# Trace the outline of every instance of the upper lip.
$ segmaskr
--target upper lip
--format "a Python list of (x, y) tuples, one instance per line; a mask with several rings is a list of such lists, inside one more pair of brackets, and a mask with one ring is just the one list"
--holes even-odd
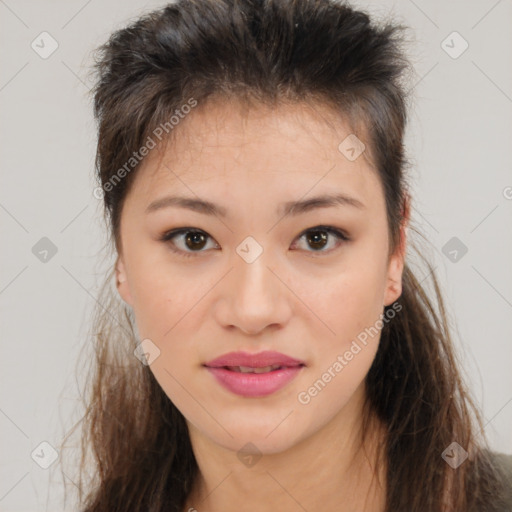
[(224, 354), (206, 363), (205, 366), (210, 367), (241, 366), (255, 368), (277, 365), (290, 367), (304, 365), (304, 362), (281, 353), (273, 351), (265, 351), (254, 354), (238, 351), (240, 352), (232, 352)]

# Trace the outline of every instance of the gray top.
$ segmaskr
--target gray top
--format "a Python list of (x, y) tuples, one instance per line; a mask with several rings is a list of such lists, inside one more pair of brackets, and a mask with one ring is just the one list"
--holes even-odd
[(491, 452), (492, 456), (496, 462), (496, 465), (503, 469), (506, 475), (508, 484), (506, 486), (506, 492), (505, 507), (501, 512), (512, 512), (512, 455), (508, 454), (501, 453), (495, 452)]

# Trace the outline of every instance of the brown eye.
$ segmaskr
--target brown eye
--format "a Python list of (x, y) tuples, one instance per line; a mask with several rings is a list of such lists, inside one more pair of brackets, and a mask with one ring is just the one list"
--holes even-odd
[[(197, 229), (185, 228), (164, 233), (160, 238), (161, 241), (168, 243), (173, 251), (184, 256), (197, 256), (193, 253), (198, 253), (205, 252), (204, 248), (211, 237), (206, 233)], [(214, 244), (214, 248), (219, 247)]]
[[(345, 234), (335, 228), (321, 226), (317, 226), (302, 233), (298, 238), (299, 240), (305, 238), (308, 247), (313, 250), (308, 252), (330, 252), (330, 249), (324, 250), (324, 248), (329, 246), (330, 239), (333, 234), (335, 238), (338, 242), (337, 246), (340, 245), (342, 241), (348, 241), (349, 239)], [(333, 250), (336, 248), (336, 240), (335, 239), (334, 244)]]
[(206, 242), (206, 238), (203, 233), (199, 232), (187, 232), (185, 239), (185, 243), (188, 248), (192, 250), (200, 250), (205, 246)]
[(327, 244), (328, 236), (325, 231), (310, 231), (307, 235), (307, 241), (310, 246), (315, 249), (321, 249)]

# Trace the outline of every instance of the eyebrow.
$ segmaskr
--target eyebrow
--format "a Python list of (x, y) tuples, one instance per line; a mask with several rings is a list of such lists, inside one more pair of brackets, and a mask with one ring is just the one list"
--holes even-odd
[[(349, 206), (361, 209), (366, 209), (365, 205), (359, 200), (345, 194), (333, 194), (335, 195), (324, 194), (304, 200), (292, 201), (286, 202), (281, 204), (276, 213), (278, 214), (295, 216), (301, 214), (320, 208), (325, 208), (339, 206)], [(229, 212), (226, 208), (206, 200), (180, 196), (168, 196), (151, 202), (146, 209), (146, 213), (150, 213), (164, 208), (173, 207), (178, 207), (188, 209), (202, 214), (219, 216), (225, 218)]]

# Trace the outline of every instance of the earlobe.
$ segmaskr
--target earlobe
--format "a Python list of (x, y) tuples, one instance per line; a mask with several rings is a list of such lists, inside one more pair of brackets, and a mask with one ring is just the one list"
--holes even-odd
[(409, 221), (410, 217), (410, 200), (408, 194), (404, 201), (402, 213), (402, 220), (400, 230), (400, 243), (394, 255), (392, 256), (388, 270), (388, 280), (385, 294), (384, 303), (385, 306), (389, 306), (399, 298), (402, 293), (402, 275), (405, 262)]
[(119, 257), (116, 263), (116, 286), (121, 297), (127, 304), (132, 305), (132, 299), (129, 288), (124, 263), (121, 257)]
[(385, 295), (384, 300), (384, 305), (389, 306), (399, 298), (402, 292), (402, 278), (403, 262), (398, 253), (395, 257), (394, 255), (388, 271), (388, 277)]

